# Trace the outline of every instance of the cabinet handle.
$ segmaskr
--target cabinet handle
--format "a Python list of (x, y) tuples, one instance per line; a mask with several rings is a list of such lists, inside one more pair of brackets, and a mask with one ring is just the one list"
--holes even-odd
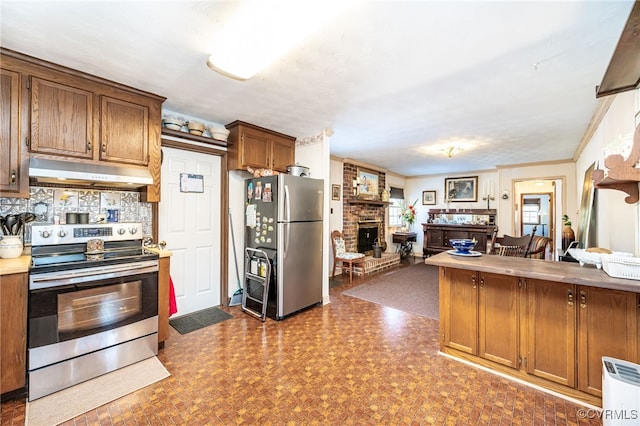
[(12, 170), (11, 172), (10, 181), (11, 184), (16, 184), (17, 180), (17, 174), (16, 170)]
[(103, 143), (101, 149), (102, 147), (102, 153), (106, 153), (106, 143)]
[(87, 151), (91, 151), (92, 149), (92, 145), (91, 141), (88, 141), (87, 144)]
[(580, 307), (582, 308), (586, 308), (586, 293), (585, 291), (581, 291), (580, 294)]
[(476, 278), (474, 274), (472, 277), (472, 283), (474, 290), (476, 287)]
[(568, 304), (569, 306), (573, 306), (574, 304), (574, 296), (572, 290), (568, 290)]
[(480, 280), (480, 288), (484, 288), (484, 280), (482, 277)]

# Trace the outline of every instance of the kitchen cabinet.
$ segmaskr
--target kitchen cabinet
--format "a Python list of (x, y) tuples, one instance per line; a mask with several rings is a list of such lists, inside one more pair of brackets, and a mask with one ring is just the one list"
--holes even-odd
[(21, 131), (27, 126), (22, 123), (21, 104), (21, 74), (5, 67), (1, 62), (2, 66), (0, 70), (0, 150), (1, 154), (0, 159), (0, 196), (24, 198), (29, 198), (28, 169), (28, 157), (26, 153), (26, 146), (20, 143), (23, 139)]
[[(31, 131), (29, 146), (31, 153), (50, 154), (82, 159), (92, 159), (96, 132), (94, 125), (94, 95), (91, 91), (52, 81), (41, 78), (32, 77), (29, 84), (31, 95), (30, 103)], [(64, 81), (64, 74), (58, 74), (55, 81)]]
[(576, 286), (572, 284), (554, 282), (545, 280), (526, 279), (527, 306), (526, 319), (527, 340), (525, 356), (527, 373), (548, 380), (570, 387), (576, 387)]
[(443, 253), (428, 259), (425, 263), (439, 265), (440, 291), (440, 314), (441, 352), (455, 356), (590, 403), (599, 403), (602, 392), (601, 356), (609, 356), (635, 362), (640, 362), (640, 291), (632, 281), (608, 277), (600, 270), (535, 259), (513, 258), (506, 263), (504, 258), (499, 256), (486, 256), (460, 259)]
[(27, 312), (27, 294), (28, 288), (27, 273), (18, 273), (2, 276), (0, 288), (0, 372), (0, 393), (2, 394), (25, 387), (26, 383), (26, 364)]
[(474, 355), (478, 355), (478, 299), (477, 286), (478, 276), (477, 272), (466, 270), (447, 268), (440, 268), (440, 309), (441, 317), (440, 322), (442, 342), (444, 345), (462, 352)]
[(519, 343), (520, 339), (519, 326), (519, 309), (520, 289), (522, 285), (522, 280), (518, 278), (509, 276), (482, 272), (479, 276), (478, 287), (478, 328), (479, 350), (478, 355), (483, 358), (512, 368), (519, 368)]
[(77, 161), (95, 164), (108, 163), (147, 168), (155, 182), (141, 191), (141, 200), (148, 202), (160, 201), (160, 163), (161, 105), (166, 98), (5, 49), (0, 49), (3, 68), (11, 69), (22, 75), (20, 113), (28, 123), (23, 131), (28, 145), (30, 157), (37, 157)]
[(518, 308), (519, 294), (519, 280), (515, 278), (494, 274), (447, 268), (441, 270), (441, 281), (446, 282), (440, 288), (443, 305), (441, 312), (445, 314), (444, 322), (443, 341), (445, 345), (462, 352), (474, 355), (514, 368), (518, 368), (519, 342), (519, 312)]
[(228, 153), (228, 170), (245, 170), (249, 167), (256, 169), (264, 168), (286, 173), (288, 165), (295, 164), (295, 138), (241, 121), (235, 121), (225, 126), (230, 131)]
[(147, 106), (107, 96), (101, 96), (101, 102), (100, 160), (126, 164), (148, 165), (149, 159), (149, 122), (150, 108)]
[(602, 396), (602, 368), (601, 357), (606, 356), (622, 359), (632, 362), (640, 362), (637, 357), (638, 345), (638, 312), (640, 308), (638, 294), (628, 292), (582, 286), (578, 286), (577, 291), (578, 331), (577, 335), (578, 369), (578, 389), (598, 396)]
[(164, 347), (164, 342), (168, 339), (169, 333), (169, 299), (170, 277), (170, 257), (160, 257), (159, 261), (158, 284), (158, 341), (159, 347)]

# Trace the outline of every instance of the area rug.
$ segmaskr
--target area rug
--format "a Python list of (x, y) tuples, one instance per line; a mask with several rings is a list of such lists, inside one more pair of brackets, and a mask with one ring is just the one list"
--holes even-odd
[(374, 278), (370, 281), (344, 291), (342, 294), (355, 297), (388, 307), (434, 319), (439, 319), (438, 267), (419, 263), (405, 268), (398, 268)]
[(155, 356), (103, 375), (93, 379), (27, 403), (25, 426), (50, 426), (62, 423), (142, 388), (148, 386), (171, 375)]
[(169, 321), (170, 325), (181, 334), (186, 334), (199, 329), (224, 321), (233, 317), (232, 315), (216, 307), (198, 311), (178, 317)]

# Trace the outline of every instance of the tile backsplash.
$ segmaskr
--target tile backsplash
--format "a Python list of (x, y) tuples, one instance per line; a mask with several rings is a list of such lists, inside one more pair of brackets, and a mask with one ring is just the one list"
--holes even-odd
[[(71, 188), (56, 188), (31, 186), (29, 199), (17, 198), (0, 198), (0, 216), (25, 212), (32, 212), (38, 215), (35, 223), (53, 223), (57, 221), (64, 224), (66, 212), (89, 213), (89, 223), (96, 223), (106, 216), (106, 208), (119, 210), (119, 222), (141, 222), (144, 236), (152, 236), (152, 209), (150, 203), (140, 202), (140, 193), (131, 191), (105, 191)], [(31, 241), (31, 226), (25, 228), (24, 243), (29, 245)]]

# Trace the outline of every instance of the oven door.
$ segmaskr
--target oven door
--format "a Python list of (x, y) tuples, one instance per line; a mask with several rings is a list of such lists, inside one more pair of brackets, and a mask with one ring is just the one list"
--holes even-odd
[(158, 316), (158, 298), (158, 261), (146, 261), (133, 264), (117, 265), (31, 275), (30, 280), (28, 320), (28, 348), (32, 349), (78, 339), (116, 329)]

